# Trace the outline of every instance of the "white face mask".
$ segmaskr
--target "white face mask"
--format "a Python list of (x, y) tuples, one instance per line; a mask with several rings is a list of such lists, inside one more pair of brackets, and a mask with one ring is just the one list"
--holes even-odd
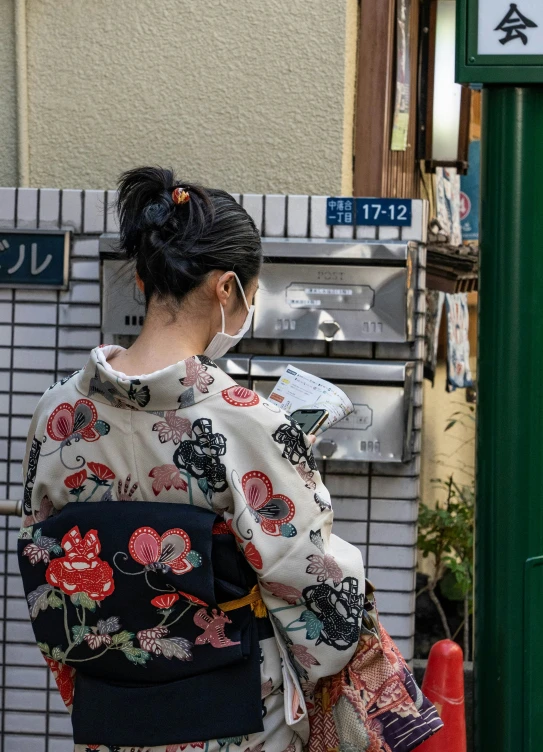
[(254, 305), (249, 306), (241, 283), (237, 275), (235, 276), (248, 312), (243, 325), (235, 335), (231, 335), (225, 332), (225, 321), (224, 308), (221, 303), (222, 330), (215, 335), (206, 348), (203, 354), (212, 360), (222, 357), (233, 347), (238, 343), (249, 329), (252, 321), (254, 310)]

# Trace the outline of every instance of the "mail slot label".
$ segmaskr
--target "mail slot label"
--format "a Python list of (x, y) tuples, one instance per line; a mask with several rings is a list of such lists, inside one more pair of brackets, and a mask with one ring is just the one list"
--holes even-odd
[(319, 288), (306, 288), (305, 291), (306, 294), (327, 295), (337, 295), (341, 296), (346, 295), (353, 295), (353, 288), (327, 288), (321, 287)]
[[(369, 285), (354, 285), (347, 288), (328, 287), (310, 288), (306, 287), (304, 283), (291, 283), (285, 290), (286, 303), (292, 308), (313, 308), (323, 306), (328, 310), (337, 310), (368, 311), (373, 308), (375, 299), (375, 292)], [(324, 301), (312, 296), (319, 295), (325, 297)]]

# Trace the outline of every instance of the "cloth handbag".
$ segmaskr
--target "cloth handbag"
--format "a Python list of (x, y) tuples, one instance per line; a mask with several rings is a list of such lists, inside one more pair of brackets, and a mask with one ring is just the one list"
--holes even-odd
[(373, 586), (366, 580), (366, 597), (363, 627), (357, 649), (349, 664), (339, 674), (319, 680), (315, 689), (313, 702), (309, 704), (310, 736), (306, 752), (410, 752), (439, 730), (443, 724), (434, 706), (422, 693), (396, 645), (380, 623), (376, 606)]

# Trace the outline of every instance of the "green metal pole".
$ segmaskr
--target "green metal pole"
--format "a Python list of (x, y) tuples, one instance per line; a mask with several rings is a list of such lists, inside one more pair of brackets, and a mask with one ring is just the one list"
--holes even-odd
[(543, 748), (543, 86), (489, 85), (483, 89), (481, 247), (478, 389), (475, 658), (476, 752), (541, 752)]

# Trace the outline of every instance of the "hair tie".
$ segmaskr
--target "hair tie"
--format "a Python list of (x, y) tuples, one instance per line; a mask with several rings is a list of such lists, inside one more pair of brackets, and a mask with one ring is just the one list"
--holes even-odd
[(183, 204), (187, 203), (190, 199), (190, 194), (181, 187), (175, 187), (172, 193), (172, 199), (175, 205)]

